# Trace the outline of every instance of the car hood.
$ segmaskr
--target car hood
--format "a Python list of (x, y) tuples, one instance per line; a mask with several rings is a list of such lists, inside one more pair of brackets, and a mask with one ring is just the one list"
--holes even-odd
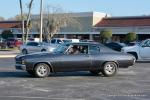
[(17, 55), (16, 58), (25, 58), (23, 59), (27, 58), (31, 58), (30, 59), (38, 57), (48, 56), (49, 55), (53, 55), (53, 53), (47, 52), (35, 52), (37, 53), (32, 53), (24, 55)]
[(127, 50), (132, 50), (139, 47), (138, 45), (133, 45), (135, 46), (127, 46), (122, 48), (122, 49)]

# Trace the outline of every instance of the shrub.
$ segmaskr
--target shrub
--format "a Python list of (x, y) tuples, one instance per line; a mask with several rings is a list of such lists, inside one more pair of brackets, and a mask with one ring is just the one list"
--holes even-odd
[(13, 37), (12, 31), (8, 30), (4, 30), (1, 35), (1, 36), (3, 39), (7, 39), (11, 37)]
[(130, 33), (127, 33), (125, 38), (126, 42), (129, 42), (127, 43), (135, 41), (137, 38), (137, 37), (136, 33), (132, 32), (128, 32)]
[(104, 43), (108, 41), (110, 38), (111, 40), (112, 35), (112, 31), (107, 29), (103, 29), (100, 33), (100, 38), (102, 43)]

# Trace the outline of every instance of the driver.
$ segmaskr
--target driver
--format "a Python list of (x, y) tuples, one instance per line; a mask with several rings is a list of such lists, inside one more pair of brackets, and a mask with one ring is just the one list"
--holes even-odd
[(77, 46), (74, 46), (69, 49), (69, 54), (79, 54), (79, 51)]

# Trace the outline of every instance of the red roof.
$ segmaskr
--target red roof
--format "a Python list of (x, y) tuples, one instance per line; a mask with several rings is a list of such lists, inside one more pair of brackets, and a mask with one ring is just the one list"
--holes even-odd
[(0, 28), (21, 28), (22, 26), (22, 22), (20, 21), (0, 21)]
[(117, 17), (107, 18), (103, 18), (99, 23), (94, 26), (96, 27), (124, 27), (139, 26), (150, 26), (150, 16), (144, 16), (142, 17)]

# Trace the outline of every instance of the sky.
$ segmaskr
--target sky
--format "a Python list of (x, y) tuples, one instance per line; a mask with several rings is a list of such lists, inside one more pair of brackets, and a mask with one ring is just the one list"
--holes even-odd
[[(94, 11), (106, 13), (111, 15), (112, 16), (135, 16), (150, 15), (150, 0), (43, 0), (43, 8), (46, 8), (46, 6), (51, 5), (56, 6), (58, 5), (62, 7), (65, 11), (74, 12), (83, 12)], [(13, 17), (16, 15), (20, 14), (20, 11), (19, 0), (1, 0), (0, 7), (0, 16), (4, 17), (5, 19)], [(34, 0), (33, 3), (32, 12), (31, 10), (32, 14), (39, 14), (40, 10), (40, 1), (42, 0)], [(30, 0), (22, 0), (24, 8), (23, 6), (24, 13), (28, 11), (27, 6)]]

